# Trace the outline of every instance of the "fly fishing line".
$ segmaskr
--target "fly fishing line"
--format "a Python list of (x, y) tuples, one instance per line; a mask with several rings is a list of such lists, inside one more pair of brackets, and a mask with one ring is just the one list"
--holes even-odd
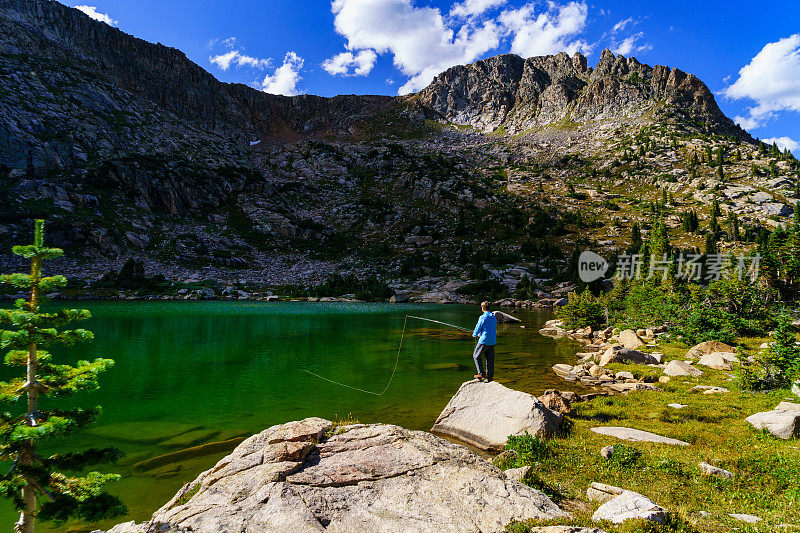
[(379, 393), (367, 390), (330, 379), (306, 369), (301, 369), (305, 372), (322, 380), (347, 388), (376, 396), (382, 396), (390, 387), (396, 372), (399, 363), (399, 359), (403, 344), (404, 336), (408, 319), (411, 318), (436, 323), (471, 333), (472, 330), (455, 325), (432, 319), (409, 315), (405, 315), (401, 337), (396, 356), (395, 364), (388, 382), (384, 389)]

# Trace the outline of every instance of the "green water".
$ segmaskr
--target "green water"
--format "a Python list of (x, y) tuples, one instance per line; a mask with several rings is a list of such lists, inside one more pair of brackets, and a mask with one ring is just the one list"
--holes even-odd
[[(405, 315), (409, 313), (471, 328), (481, 312), (476, 307), (390, 304), (195, 302), (83, 302), (74, 305), (91, 309), (94, 317), (84, 325), (96, 333), (96, 342), (65, 351), (64, 358), (72, 362), (82, 358), (111, 357), (117, 364), (101, 378), (101, 390), (76, 397), (75, 405), (103, 405), (103, 414), (98, 423), (58, 445), (63, 448), (117, 446), (128, 454), (112, 470), (125, 476), (111, 488), (127, 504), (130, 514), (124, 520), (145, 520), (186, 482), (214, 464), (225, 452), (185, 459), (143, 472), (133, 466), (138, 462), (193, 446), (257, 432), (272, 425), (309, 416), (332, 418), (351, 414), (362, 422), (386, 422), (426, 431), (461, 383), (472, 378), (472, 337), (458, 330), (410, 318), (394, 381), (384, 395), (378, 397), (329, 383), (303, 372), (303, 368), (356, 387), (379, 392), (385, 387), (394, 367)], [(557, 341), (537, 335), (540, 325), (551, 316), (547, 312), (517, 312), (527, 327), (499, 326), (495, 378), (510, 387), (532, 393), (564, 385), (549, 369), (551, 365), (572, 360), (577, 346), (569, 341)], [(16, 516), (7, 505), (0, 512), (0, 520), (10, 528)], [(58, 531), (86, 531), (86, 526), (69, 524)], [(10, 378), (12, 369), (2, 368), (0, 379)]]

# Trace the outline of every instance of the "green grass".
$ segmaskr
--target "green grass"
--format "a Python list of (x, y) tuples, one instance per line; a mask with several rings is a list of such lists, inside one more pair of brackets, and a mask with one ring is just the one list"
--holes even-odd
[[(798, 440), (782, 441), (764, 432), (755, 431), (744, 419), (755, 412), (771, 410), (780, 402), (790, 398), (788, 391), (757, 393), (739, 390), (730, 373), (703, 368), (704, 374), (700, 379), (673, 377), (668, 383), (659, 385), (664, 392), (640, 392), (599, 398), (574, 405), (573, 424), (569, 437), (547, 442), (546, 452), (527, 462), (533, 466), (526, 482), (550, 495), (564, 509), (574, 514), (572, 519), (510, 524), (507, 531), (524, 532), (534, 525), (565, 524), (601, 528), (610, 533), (641, 531), (723, 532), (736, 528), (740, 531), (800, 531), (800, 444)], [(662, 526), (632, 520), (620, 525), (591, 522), (591, 516), (599, 504), (587, 501), (586, 490), (591, 482), (601, 482), (642, 493), (672, 513), (672, 522)], [(590, 428), (609, 425), (630, 427), (689, 442), (692, 446), (680, 447), (623, 441), (591, 432)], [(731, 480), (702, 476), (699, 466), (702, 461), (734, 472), (735, 478)], [(697, 383), (721, 386), (730, 389), (730, 393), (710, 395), (690, 393), (689, 389)], [(667, 360), (683, 358), (687, 348), (675, 342), (658, 347)], [(729, 518), (728, 513), (744, 513), (759, 516), (764, 520), (753, 526)], [(605, 445), (614, 445), (616, 453), (611, 460), (604, 459), (599, 452)], [(764, 339), (739, 339), (747, 349), (757, 348)], [(682, 409), (667, 407), (670, 402), (689, 406)], [(640, 371), (640, 365), (627, 365), (626, 370)], [(526, 463), (521, 452), (514, 466)], [(779, 529), (785, 523), (793, 527)]]

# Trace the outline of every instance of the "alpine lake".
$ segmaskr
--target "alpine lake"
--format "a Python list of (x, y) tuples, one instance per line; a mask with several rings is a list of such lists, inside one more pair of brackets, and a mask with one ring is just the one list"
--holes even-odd
[[(405, 316), (414, 315), (472, 329), (481, 312), (477, 306), (416, 304), (201, 301), (54, 302), (50, 307), (88, 308), (93, 318), (76, 326), (94, 331), (95, 342), (52, 351), (56, 361), (73, 363), (81, 359), (112, 358), (116, 364), (100, 378), (101, 389), (64, 399), (42, 401), (42, 406), (103, 406), (97, 423), (58, 441), (47, 453), (114, 446), (126, 453), (118, 463), (94, 468), (123, 475), (121, 480), (107, 487), (127, 505), (129, 514), (112, 521), (89, 525), (71, 522), (57, 527), (44, 523), (37, 524), (37, 531), (89, 531), (129, 520), (143, 521), (172, 497), (181, 486), (215, 464), (243, 438), (273, 425), (312, 416), (335, 420), (347, 417), (366, 423), (392, 423), (411, 429), (428, 430), (462, 382), (472, 380), (474, 339), (466, 331)], [(523, 323), (499, 326), (494, 379), (511, 388), (539, 395), (547, 388), (564, 388), (565, 383), (550, 370), (553, 364), (573, 361), (579, 345), (569, 340), (556, 340), (539, 335), (540, 326), (553, 315), (548, 311), (508, 310)], [(1, 529), (10, 531), (18, 515), (5, 500), (0, 511)], [(307, 372), (379, 394), (393, 378), (385, 394), (378, 396), (332, 383)], [(22, 368), (1, 367), (2, 381), (21, 374)]]

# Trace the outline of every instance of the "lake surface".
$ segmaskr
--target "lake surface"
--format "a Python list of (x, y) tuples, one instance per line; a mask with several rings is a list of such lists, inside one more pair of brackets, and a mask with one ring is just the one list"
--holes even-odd
[[(109, 357), (117, 364), (101, 377), (101, 390), (76, 396), (74, 406), (102, 405), (103, 413), (97, 424), (59, 443), (59, 449), (115, 446), (127, 453), (120, 463), (107, 470), (123, 474), (123, 480), (109, 486), (128, 506), (130, 515), (120, 520), (145, 520), (183, 485), (227, 453), (223, 451), (191, 458), (180, 458), (143, 471), (140, 462), (194, 446), (221, 441), (258, 432), (272, 425), (315, 415), (331, 419), (351, 415), (362, 422), (384, 422), (427, 431), (461, 383), (471, 379), (474, 372), (471, 356), (474, 342), (469, 333), (425, 321), (408, 319), (395, 376), (384, 396), (376, 396), (333, 384), (306, 373), (304, 369), (349, 385), (376, 392), (383, 390), (392, 374), (407, 313), (471, 328), (481, 313), (477, 306), (394, 304), (209, 302), (161, 302), (78, 302), (62, 306), (90, 308), (94, 317), (80, 326), (95, 331), (96, 342), (61, 352), (53, 350), (60, 361)], [(572, 361), (579, 345), (567, 340), (555, 341), (537, 334), (541, 324), (552, 316), (549, 312), (514, 311), (527, 327), (499, 326), (495, 378), (511, 388), (537, 394), (548, 388), (563, 388), (564, 383), (549, 369), (553, 364)], [(0, 520), (10, 530), (17, 515), (4, 503)], [(49, 529), (42, 524), (38, 531), (89, 531), (85, 525), (73, 524)], [(12, 377), (14, 368), (0, 368), (0, 380)]]

